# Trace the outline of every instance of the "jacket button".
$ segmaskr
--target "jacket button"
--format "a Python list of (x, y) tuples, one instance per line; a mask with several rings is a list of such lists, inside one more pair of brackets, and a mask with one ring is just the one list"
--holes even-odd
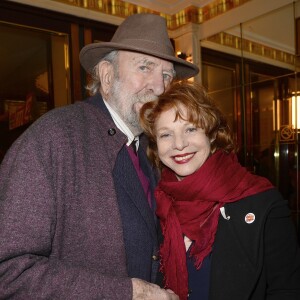
[(152, 258), (155, 262), (156, 261), (158, 260), (158, 256), (154, 255), (153, 254)]
[(113, 128), (111, 128), (108, 130), (108, 134), (111, 136), (115, 135), (116, 134), (116, 130)]

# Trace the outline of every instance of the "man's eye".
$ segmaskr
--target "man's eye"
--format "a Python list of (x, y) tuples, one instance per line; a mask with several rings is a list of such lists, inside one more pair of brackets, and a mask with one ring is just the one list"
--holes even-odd
[(173, 77), (173, 76), (167, 73), (164, 73), (163, 76), (164, 80), (167, 81), (172, 81)]
[(142, 71), (146, 71), (149, 70), (149, 67), (144, 65), (140, 66), (139, 65), (139, 69)]

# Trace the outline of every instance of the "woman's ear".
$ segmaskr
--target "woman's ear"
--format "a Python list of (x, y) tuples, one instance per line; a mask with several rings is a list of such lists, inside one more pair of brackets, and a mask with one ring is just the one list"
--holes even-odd
[(211, 135), (210, 142), (211, 145), (216, 139), (216, 137), (217, 133), (214, 133), (212, 137)]
[(114, 70), (113, 65), (109, 62), (107, 61), (103, 61), (99, 63), (98, 67), (99, 77), (101, 85), (101, 88), (105, 96), (109, 94), (113, 79), (114, 73), (113, 75)]

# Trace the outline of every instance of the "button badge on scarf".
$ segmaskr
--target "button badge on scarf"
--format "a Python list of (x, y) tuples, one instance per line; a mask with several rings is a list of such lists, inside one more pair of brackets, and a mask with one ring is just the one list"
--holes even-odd
[(255, 215), (252, 213), (248, 213), (245, 217), (245, 222), (248, 224), (250, 224), (254, 222), (255, 220)]

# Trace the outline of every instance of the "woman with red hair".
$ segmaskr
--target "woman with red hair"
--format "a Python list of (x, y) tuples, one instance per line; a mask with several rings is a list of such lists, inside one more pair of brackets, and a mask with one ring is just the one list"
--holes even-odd
[(287, 204), (280, 194), (266, 178), (257, 176), (249, 172), (239, 164), (236, 154), (236, 147), (233, 136), (225, 118), (221, 112), (213, 103), (203, 88), (192, 83), (180, 82), (175, 84), (156, 101), (145, 104), (141, 111), (141, 124), (149, 138), (148, 157), (161, 171), (161, 178), (155, 193), (157, 204), (156, 212), (160, 220), (164, 237), (160, 250), (161, 262), (161, 270), (164, 276), (165, 286), (178, 294), (181, 300), (191, 299), (204, 300), (227, 300), (300, 299), (300, 254), (294, 227)]

